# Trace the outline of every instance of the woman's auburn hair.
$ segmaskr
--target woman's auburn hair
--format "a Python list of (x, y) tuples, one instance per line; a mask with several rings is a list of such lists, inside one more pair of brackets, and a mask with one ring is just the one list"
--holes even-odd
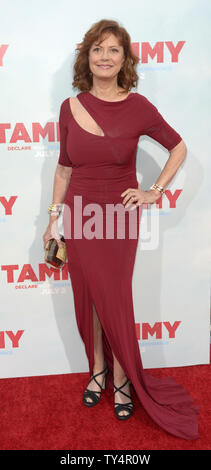
[(118, 38), (120, 45), (123, 45), (125, 59), (124, 63), (118, 74), (117, 80), (118, 86), (122, 87), (127, 92), (138, 85), (138, 74), (136, 73), (136, 69), (139, 59), (134, 53), (132, 49), (130, 36), (124, 27), (120, 26), (118, 21), (103, 19), (98, 22), (94, 23), (91, 27), (85, 34), (82, 42), (77, 45), (76, 52), (76, 59), (74, 65), (74, 75), (72, 84), (73, 88), (77, 88), (81, 91), (89, 91), (92, 87), (92, 73), (90, 73), (89, 62), (89, 51), (93, 43), (99, 41), (99, 44), (107, 35), (107, 33), (113, 34)]

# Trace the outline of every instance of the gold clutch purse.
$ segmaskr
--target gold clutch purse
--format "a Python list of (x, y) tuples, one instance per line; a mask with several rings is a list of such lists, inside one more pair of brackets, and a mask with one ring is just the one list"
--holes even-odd
[(59, 247), (57, 243), (56, 239), (53, 238), (48, 240), (45, 250), (45, 262), (51, 266), (55, 268), (60, 269), (64, 266), (67, 260), (66, 246), (64, 236), (60, 234), (59, 234), (61, 242), (62, 242), (62, 247)]

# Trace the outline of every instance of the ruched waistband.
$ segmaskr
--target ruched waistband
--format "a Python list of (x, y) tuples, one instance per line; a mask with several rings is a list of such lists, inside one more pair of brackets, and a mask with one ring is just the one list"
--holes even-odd
[(132, 170), (134, 171), (124, 172), (123, 170), (122, 174), (112, 178), (105, 178), (102, 176), (96, 178), (79, 171), (73, 171), (70, 180), (68, 188), (65, 197), (65, 201), (72, 200), (74, 195), (80, 195), (84, 198), (90, 201), (101, 202), (114, 202), (122, 202), (123, 198), (120, 194), (129, 188), (138, 188), (138, 183), (136, 175), (136, 171)]

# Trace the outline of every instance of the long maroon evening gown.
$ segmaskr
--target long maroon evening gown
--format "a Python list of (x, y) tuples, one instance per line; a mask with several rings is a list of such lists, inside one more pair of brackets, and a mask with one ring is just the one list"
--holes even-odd
[[(107, 386), (113, 390), (113, 351), (125, 374), (131, 381), (133, 387), (143, 407), (155, 422), (168, 432), (183, 439), (195, 439), (199, 437), (198, 428), (198, 419), (199, 407), (195, 405), (189, 393), (171, 377), (155, 378), (143, 369), (136, 332), (132, 293), (132, 278), (139, 234), (139, 227), (142, 210), (142, 205), (131, 211), (123, 207), (121, 193), (127, 189), (138, 187), (136, 172), (136, 153), (140, 135), (148, 135), (160, 143), (170, 151), (182, 140), (181, 136), (167, 123), (154, 105), (145, 97), (138, 93), (130, 93), (127, 98), (121, 101), (110, 102), (98, 98), (87, 91), (78, 93), (77, 98), (102, 130), (105, 135), (96, 135), (82, 128), (72, 114), (69, 98), (65, 99), (61, 104), (59, 120), (60, 138), (60, 153), (58, 163), (65, 166), (72, 166), (72, 173), (64, 202), (64, 235), (66, 240), (69, 272), (72, 284), (77, 325), (88, 356), (90, 379), (93, 371), (94, 359), (93, 309), (94, 304), (103, 329), (103, 341), (104, 355), (109, 368)], [(107, 209), (114, 207), (119, 207), (113, 218)], [(114, 223), (112, 234), (112, 219)]]

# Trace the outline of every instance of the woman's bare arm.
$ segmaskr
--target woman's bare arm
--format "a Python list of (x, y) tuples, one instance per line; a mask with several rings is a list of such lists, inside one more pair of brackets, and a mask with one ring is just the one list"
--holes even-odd
[[(170, 152), (169, 151), (170, 155), (159, 177), (156, 181), (157, 184), (160, 185), (165, 188), (172, 179), (183, 162), (186, 157), (187, 152), (187, 148), (186, 145), (182, 139)], [(159, 198), (160, 194), (158, 190), (153, 190), (158, 193)]]
[[(172, 179), (183, 162), (185, 160), (187, 152), (187, 148), (185, 143), (182, 139), (170, 152), (169, 150), (170, 155), (156, 182), (159, 185), (165, 188)], [(125, 204), (125, 208), (131, 204), (131, 197), (134, 196), (136, 197), (136, 203), (134, 203), (134, 208), (141, 204), (145, 203), (147, 204), (156, 202), (161, 196), (159, 189), (141, 190), (140, 185), (138, 185), (138, 189), (133, 189), (129, 188), (120, 195), (124, 198), (121, 203)]]
[[(57, 164), (56, 170), (55, 171), (53, 187), (53, 194), (52, 203), (56, 204), (63, 203), (64, 201), (65, 195), (68, 187), (72, 172), (72, 167), (62, 166), (64, 165)], [(53, 221), (59, 217), (51, 214), (50, 213), (50, 218), (49, 222), (51, 225)]]

